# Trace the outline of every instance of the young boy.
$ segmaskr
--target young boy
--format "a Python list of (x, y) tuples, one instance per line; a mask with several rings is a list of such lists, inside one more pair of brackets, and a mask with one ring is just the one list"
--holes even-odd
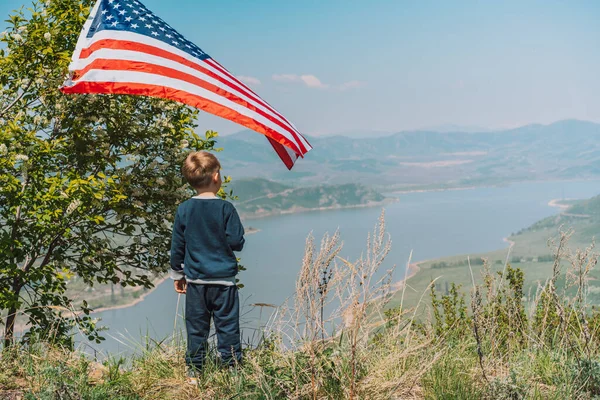
[(211, 316), (214, 321), (219, 351), (223, 363), (230, 366), (240, 362), (242, 357), (239, 322), (239, 301), (235, 277), (238, 272), (237, 259), (233, 252), (242, 250), (244, 243), (244, 229), (236, 210), (232, 204), (217, 197), (222, 181), (219, 162), (213, 154), (202, 151), (189, 153), (181, 170), (187, 182), (196, 190), (197, 195), (179, 205), (174, 221), (171, 248), (171, 269), (170, 274), (177, 292), (186, 294), (185, 314), (187, 335), (187, 346), (186, 361), (192, 377), (204, 367)]

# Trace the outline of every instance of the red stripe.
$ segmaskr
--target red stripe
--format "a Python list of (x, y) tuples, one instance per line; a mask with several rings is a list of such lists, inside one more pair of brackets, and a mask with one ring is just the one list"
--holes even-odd
[[(93, 69), (144, 72), (180, 80), (205, 89), (230, 100), (262, 116), (288, 132), (290, 131), (282, 122), (239, 97), (231, 93), (192, 75), (167, 67), (136, 61), (114, 60), (96, 59), (82, 70), (75, 71), (77, 76), (82, 76), (89, 71)], [(282, 140), (286, 140), (289, 142), (288, 147), (292, 148), (297, 154), (301, 152), (297, 144), (280, 133), (278, 133)]]
[(242, 82), (236, 77), (227, 70), (219, 63), (215, 60), (211, 58), (209, 58), (202, 61), (210, 65), (214, 68), (218, 70), (223, 74), (227, 76), (231, 79), (233, 80), (240, 85), (244, 87), (249, 91), (255, 95), (258, 96), (251, 88), (246, 85)]
[[(278, 123), (281, 126), (293, 136), (301, 153), (306, 153), (307, 149), (295, 130), (291, 125), (289, 121), (262, 99), (229, 73), (219, 64), (215, 62), (208, 64), (218, 69), (239, 84), (240, 86), (235, 85), (229, 81), (209, 70), (200, 66), (192, 61), (163, 49), (153, 46), (137, 42), (111, 39), (103, 39), (95, 42), (89, 47), (82, 50), (80, 54), (81, 60), (87, 58), (95, 52), (104, 48), (116, 50), (124, 50), (144, 53), (168, 59), (194, 69), (213, 78), (239, 92), (265, 107), (278, 117), (282, 119), (283, 123), (290, 125), (286, 127)], [(76, 74), (74, 79), (78, 79)]]
[(267, 137), (268, 140), (271, 145), (282, 161), (286, 166), (289, 170), (291, 170), (294, 164), (295, 160), (294, 161), (280, 143), (278, 143), (271, 139), (272, 138)]
[[(275, 136), (280, 136), (279, 133), (247, 116), (241, 114), (220, 104), (196, 95), (183, 91), (161, 86), (136, 83), (94, 82), (87, 82), (83, 81), (77, 83), (73, 86), (60, 88), (62, 92), (68, 94), (84, 94), (88, 93), (93, 94), (116, 94), (139, 95), (163, 98), (180, 102), (232, 121), (253, 130), (263, 134), (275, 142), (285, 146), (287, 145), (284, 141), (276, 139)], [(275, 149), (282, 160), (289, 169), (289, 160), (284, 159), (274, 146)]]

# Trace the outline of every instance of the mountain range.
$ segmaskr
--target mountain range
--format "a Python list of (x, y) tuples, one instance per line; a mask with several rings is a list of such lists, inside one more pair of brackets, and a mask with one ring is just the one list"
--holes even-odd
[(576, 120), (564, 120), (548, 125), (529, 125), (514, 129), (489, 132), (458, 132), (406, 131), (388, 135), (364, 138), (337, 136), (307, 137), (313, 148), (303, 159), (298, 160), (292, 171), (288, 171), (277, 157), (265, 138), (253, 131), (245, 131), (218, 138), (217, 146), (224, 148), (219, 156), (226, 175), (230, 175), (237, 179), (247, 177), (259, 177), (297, 186), (324, 184), (360, 183), (369, 186), (391, 188), (400, 190), (497, 184), (518, 181), (554, 179), (600, 178), (600, 124)]

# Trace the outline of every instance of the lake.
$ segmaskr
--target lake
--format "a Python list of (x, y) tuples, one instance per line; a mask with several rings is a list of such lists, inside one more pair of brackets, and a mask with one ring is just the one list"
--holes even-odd
[[(386, 225), (392, 241), (392, 249), (381, 269), (385, 270), (397, 264), (395, 280), (401, 280), (409, 254), (413, 250), (413, 262), (450, 255), (484, 252), (506, 247), (503, 238), (541, 219), (560, 211), (547, 205), (552, 198), (588, 198), (600, 193), (600, 181), (550, 182), (521, 183), (500, 187), (491, 187), (433, 192), (393, 194), (399, 201), (385, 206)], [(239, 253), (247, 270), (239, 276), (245, 287), (240, 291), (243, 319), (243, 340), (252, 337), (260, 312), (249, 304), (264, 303), (280, 305), (294, 293), (296, 277), (302, 261), (306, 237), (312, 231), (317, 245), (325, 232), (333, 233), (339, 228), (344, 245), (341, 256), (352, 261), (365, 250), (367, 234), (372, 231), (381, 212), (381, 207), (374, 207), (300, 213), (244, 221), (245, 225), (260, 229), (258, 233), (248, 235), (244, 251)], [(142, 336), (161, 340), (173, 334), (175, 322), (175, 313), (178, 297), (173, 288), (172, 282), (168, 279), (136, 306), (93, 314), (102, 320), (101, 325), (111, 327), (105, 334), (106, 342), (91, 346), (102, 353), (130, 352), (142, 344)], [(182, 296), (177, 331), (183, 328), (182, 307), (184, 300)], [(262, 315), (263, 323), (268, 316)]]

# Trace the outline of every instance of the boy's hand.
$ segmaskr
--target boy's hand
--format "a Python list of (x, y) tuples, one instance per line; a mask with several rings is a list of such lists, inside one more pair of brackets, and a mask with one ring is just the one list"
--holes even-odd
[(174, 281), (174, 287), (176, 292), (181, 294), (185, 294), (186, 293), (187, 283), (185, 278), (183, 279)]

